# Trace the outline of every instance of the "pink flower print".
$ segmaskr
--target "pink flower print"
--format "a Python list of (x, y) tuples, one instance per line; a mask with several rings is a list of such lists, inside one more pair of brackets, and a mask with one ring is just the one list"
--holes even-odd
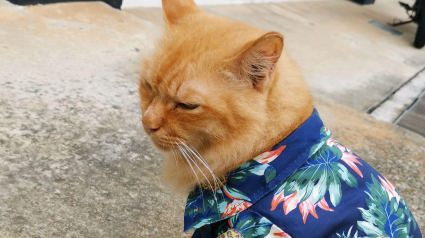
[(263, 238), (279, 238), (277, 237), (284, 238), (291, 238), (291, 236), (290, 235), (286, 233), (278, 227), (277, 226), (273, 224), (268, 235), (265, 237)]
[(382, 179), (378, 174), (378, 177), (381, 183), (387, 192), (389, 197), (389, 201), (391, 201), (392, 198), (395, 197), (397, 201), (398, 204), (401, 198), (401, 197), (397, 192), (395, 189), (395, 188), (388, 179), (384, 176), (383, 175), (384, 179)]
[(334, 139), (330, 138), (326, 141), (326, 144), (330, 147), (334, 146), (335, 144), (336, 146), (336, 141)]
[(321, 198), (323, 199), (319, 202), (315, 204), (314, 205), (311, 198), (308, 198), (308, 199), (301, 203), (300, 202), (299, 208), (302, 215), (304, 224), (306, 223), (306, 218), (307, 218), (309, 213), (313, 215), (317, 220), (318, 218), (318, 216), (315, 209), (318, 206), (324, 210), (333, 212), (334, 210), (330, 208), (325, 199), (326, 198)]
[(263, 164), (267, 164), (271, 162), (277, 158), (286, 147), (286, 145), (284, 145), (273, 151), (270, 150), (261, 154), (254, 158), (257, 162)]
[[(275, 195), (272, 201), (271, 207), (271, 211), (275, 210), (278, 204), (284, 201), (283, 207), (284, 211), (285, 216), (286, 215), (296, 208), (298, 206), (299, 200), (298, 195), (298, 191), (297, 191), (292, 194), (285, 197), (284, 195), (284, 191), (282, 191), (277, 195)], [(322, 209), (326, 211), (330, 211), (333, 212), (334, 210), (330, 208), (324, 197), (319, 203), (313, 204), (312, 198), (308, 198), (308, 199), (304, 201), (299, 204), (299, 209), (302, 215), (304, 224), (306, 223), (306, 220), (309, 214), (313, 215), (318, 220), (318, 216), (316, 212), (316, 207), (318, 206)]]
[(282, 202), (283, 201), (285, 201), (284, 192), (285, 191), (281, 191), (279, 194), (274, 196), (272, 200), (271, 207), (271, 211), (275, 210), (278, 204)]
[(296, 208), (299, 202), (298, 193), (298, 191), (296, 191), (296, 192), (286, 198), (283, 206), (284, 212), (286, 216), (289, 212), (290, 212)]
[(326, 198), (322, 198), (322, 199), (317, 205), (322, 209), (326, 211), (330, 211), (333, 212), (334, 210), (330, 208), (328, 204), (325, 199)]
[(284, 201), (283, 207), (285, 215), (286, 215), (290, 212), (296, 208), (299, 202), (298, 193), (298, 191), (296, 191), (292, 194), (285, 197), (284, 195), (284, 191), (283, 191), (273, 198), (272, 203), (271, 211), (275, 210), (277, 206), (280, 202)]
[(299, 208), (303, 218), (303, 222), (304, 224), (306, 223), (306, 219), (309, 213), (313, 215), (317, 220), (318, 218), (318, 216), (315, 209), (315, 206), (312, 201), (311, 198), (308, 198), (308, 199), (301, 203), (300, 202)]
[(336, 145), (341, 151), (343, 154), (342, 158), (340, 159), (343, 161), (352, 169), (361, 177), (363, 178), (363, 175), (359, 168), (358, 168), (356, 164), (363, 165), (358, 161), (358, 157), (348, 152), (344, 146), (340, 145)]
[(252, 204), (243, 200), (235, 200), (231, 203), (230, 203), (227, 205), (223, 214), (222, 217), (232, 216), (240, 212), (245, 210), (251, 206), (252, 206)]

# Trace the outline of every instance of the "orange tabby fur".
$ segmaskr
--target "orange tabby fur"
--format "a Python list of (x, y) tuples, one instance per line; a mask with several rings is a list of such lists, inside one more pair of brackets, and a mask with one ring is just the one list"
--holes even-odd
[[(312, 98), (298, 67), (283, 50), (283, 37), (277, 32), (266, 33), (248, 25), (208, 14), (198, 9), (193, 0), (162, 0), (167, 23), (165, 34), (158, 44), (152, 57), (144, 62), (140, 84), (142, 119), (146, 131), (155, 146), (167, 156), (163, 168), (163, 176), (175, 191), (187, 193), (199, 183), (212, 182), (212, 175), (199, 160), (193, 159), (195, 174), (175, 145), (184, 142), (197, 150), (216, 176), (221, 176), (268, 149), (286, 137), (304, 122), (313, 112)], [(194, 109), (186, 109), (180, 103), (200, 106)], [(258, 64), (262, 66), (253, 69), (252, 65)]]

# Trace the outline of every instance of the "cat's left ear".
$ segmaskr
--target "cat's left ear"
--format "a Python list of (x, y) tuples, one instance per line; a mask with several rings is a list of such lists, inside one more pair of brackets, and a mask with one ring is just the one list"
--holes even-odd
[(176, 24), (181, 18), (185, 16), (193, 13), (199, 11), (199, 10), (194, 0), (162, 0), (163, 10), (165, 16), (166, 22), (170, 25)]
[(256, 88), (264, 87), (268, 83), (283, 50), (283, 36), (276, 32), (269, 32), (259, 38), (242, 51), (235, 59), (233, 63), (238, 77), (245, 81), (248, 80), (250, 85)]

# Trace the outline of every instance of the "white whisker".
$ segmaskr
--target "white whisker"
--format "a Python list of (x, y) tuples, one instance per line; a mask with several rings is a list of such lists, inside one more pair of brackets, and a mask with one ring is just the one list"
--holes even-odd
[[(178, 165), (176, 153), (175, 152), (173, 146), (170, 147), (173, 158), (175, 161), (176, 167), (178, 170)], [(168, 141), (170, 139), (166, 136), (165, 136)]]
[(178, 148), (189, 165), (191, 169), (194, 174), (196, 179), (197, 179), (198, 183), (202, 198), (203, 198), (203, 191), (201, 185), (201, 183), (198, 176), (195, 171), (191, 163), (188, 159), (186, 155), (186, 154), (181, 146), (176, 143), (176, 144), (178, 147)]
[[(215, 185), (215, 186), (219, 185), (222, 181), (217, 177), (207, 163), (200, 153), (193, 147), (189, 145), (187, 145), (190, 150), (195, 154), (200, 161), (207, 169), (211, 174), (213, 178)], [(217, 188), (214, 194), (216, 197), (217, 190)], [(222, 196), (224, 196), (223, 193)]]
[[(188, 153), (190, 151), (188, 151), (184, 148), (182, 146), (183, 151), (182, 152), (184, 151), (185, 155), (187, 155), (190, 160), (191, 160), (201, 173), (207, 181), (207, 182), (209, 185), (212, 191), (213, 191), (213, 188), (210, 182), (207, 177), (201, 169), (194, 160), (192, 156)], [(183, 143), (183, 144), (185, 147), (187, 146)]]
[(194, 162), (195, 164), (207, 180), (208, 183), (211, 189), (211, 191), (213, 195), (214, 200), (216, 201), (217, 209), (219, 209), (218, 205), (217, 196), (217, 191), (215, 186), (218, 186), (217, 180), (215, 176), (209, 167), (203, 159), (200, 158), (202, 157), (198, 152), (198, 156), (191, 148), (189, 148), (184, 142), (180, 141), (188, 150), (187, 151), (193, 154), (200, 162), (204, 164), (205, 167), (209, 170), (213, 177), (214, 185), (214, 189), (212, 186), (209, 180), (208, 179), (196, 163)]
[[(218, 180), (217, 178), (209, 167), (203, 159), (201, 155), (198, 152), (197, 154), (187, 145), (184, 142), (180, 141), (187, 149), (187, 152), (189, 152), (195, 156), (200, 162), (204, 164), (204, 165), (208, 170), (211, 174), (213, 178), (214, 186), (215, 187), (213, 187), (208, 179), (196, 163), (192, 160), (201, 172), (205, 178), (206, 178), (212, 192), (214, 198), (217, 202), (217, 190), (216, 186), (218, 186), (219, 185)], [(191, 155), (190, 157), (192, 157)]]
[(215, 175), (212, 170), (208, 165), (206, 162), (195, 148), (192, 149), (192, 148), (185, 144), (183, 145), (199, 160), (210, 173), (213, 179), (213, 181), (216, 185), (218, 180), (218, 179)]

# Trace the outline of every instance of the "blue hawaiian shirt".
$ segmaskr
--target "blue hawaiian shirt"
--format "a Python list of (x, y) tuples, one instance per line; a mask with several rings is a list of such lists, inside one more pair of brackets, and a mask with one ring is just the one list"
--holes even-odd
[(218, 179), (214, 185), (203, 185), (201, 189), (196, 189), (190, 193), (186, 204), (184, 230), (195, 230), (193, 237), (215, 238), (236, 237), (254, 238), (291, 237), (297, 238), (348, 237), (356, 238), (365, 237), (395, 237), (402, 238), (409, 237), (418, 238), (423, 237), (411, 212), (403, 199), (391, 183), (386, 178), (351, 151), (333, 139), (329, 130), (323, 124), (316, 110), (311, 117), (289, 136), (269, 150), (248, 161), (232, 172)]

